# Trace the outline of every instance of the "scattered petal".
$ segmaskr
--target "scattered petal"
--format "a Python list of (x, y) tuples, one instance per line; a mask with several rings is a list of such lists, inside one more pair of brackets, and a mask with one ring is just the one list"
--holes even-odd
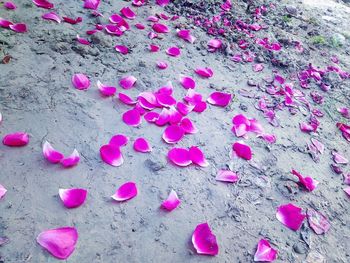
[(118, 146), (107, 144), (109, 145), (105, 145), (100, 148), (100, 155), (103, 161), (108, 164), (112, 166), (117, 167), (123, 164), (124, 160), (121, 152), (119, 147), (116, 147)]
[(129, 137), (126, 136), (122, 134), (119, 134), (115, 135), (110, 139), (109, 144), (119, 148), (119, 147), (123, 147), (126, 146), (129, 141)]
[(230, 102), (232, 98), (232, 94), (220, 92), (213, 92), (207, 100), (207, 102), (213, 105), (219, 106), (222, 107), (226, 107)]
[(184, 135), (184, 131), (180, 126), (176, 125), (169, 125), (165, 130), (162, 137), (164, 141), (170, 144), (176, 143), (182, 139)]
[(62, 17), (64, 21), (65, 22), (73, 25), (78, 23), (82, 22), (82, 17), (78, 17), (75, 19), (68, 17)]
[(29, 142), (29, 136), (27, 133), (19, 132), (15, 132), (17, 133), (8, 134), (4, 137), (2, 142), (3, 142), (4, 145), (12, 147), (19, 147), (27, 145)]
[(179, 148), (172, 148), (168, 153), (168, 159), (173, 163), (178, 166), (184, 167), (189, 165), (192, 163), (189, 151), (187, 149)]
[(302, 209), (290, 203), (288, 204), (279, 206), (277, 210), (276, 218), (283, 224), (289, 228), (295, 231), (297, 231), (301, 226), (306, 216), (305, 214), (302, 214)]
[(120, 11), (122, 15), (128, 19), (132, 20), (136, 18), (136, 15), (130, 7), (125, 7), (120, 10)]
[(114, 96), (117, 90), (116, 87), (110, 86), (106, 86), (108, 85), (103, 84), (99, 81), (97, 81), (97, 86), (99, 90), (102, 95), (107, 97), (110, 96)]
[(65, 207), (70, 208), (76, 208), (80, 206), (85, 202), (87, 195), (87, 190), (83, 189), (75, 188), (71, 189), (59, 189), (59, 195)]
[(75, 148), (73, 152), (70, 156), (69, 156), (61, 160), (61, 165), (66, 168), (69, 168), (74, 166), (78, 164), (80, 160), (80, 156), (77, 150)]
[(171, 211), (175, 209), (179, 206), (181, 202), (177, 195), (177, 193), (173, 190), (172, 189), (167, 199), (163, 201), (161, 207), (166, 210), (169, 211)]
[(38, 7), (44, 8), (47, 9), (51, 9), (55, 6), (52, 3), (46, 0), (32, 0), (33, 3)]
[(169, 4), (170, 0), (156, 0), (156, 2), (158, 5), (163, 7)]
[(78, 35), (77, 34), (76, 38), (79, 43), (83, 45), (90, 45), (91, 44), (87, 39), (83, 38)]
[(222, 48), (222, 41), (219, 39), (211, 39), (208, 43), (208, 50), (211, 52), (216, 52), (214, 51), (218, 50)]
[(8, 1), (4, 3), (4, 7), (11, 10), (15, 10), (17, 7), (13, 2), (9, 1)]
[(125, 55), (129, 53), (129, 49), (125, 46), (121, 45), (116, 45), (115, 48), (116, 51), (124, 55)]
[(239, 142), (234, 143), (232, 148), (235, 154), (239, 157), (247, 160), (251, 160), (252, 156), (251, 148), (243, 142), (239, 141)]
[(197, 68), (195, 71), (197, 74), (205, 78), (211, 78), (213, 76), (213, 72), (211, 68), (206, 67), (204, 68)]
[(129, 76), (122, 78), (119, 82), (119, 84), (122, 88), (127, 89), (131, 89), (135, 84), (137, 80), (134, 76)]
[(132, 98), (127, 95), (123, 93), (119, 93), (118, 95), (118, 99), (122, 102), (127, 105), (133, 105), (137, 103), (138, 102), (132, 99)]
[(72, 78), (72, 83), (75, 88), (79, 90), (85, 90), (89, 88), (90, 86), (90, 81), (86, 75), (79, 73), (78, 74), (74, 74)]
[(114, 195), (111, 196), (111, 198), (119, 202), (121, 202), (129, 200), (133, 198), (137, 195), (138, 191), (135, 183), (133, 182), (127, 182), (119, 187)]
[(132, 3), (132, 5), (139, 7), (144, 5), (146, 0), (133, 0)]
[(180, 56), (181, 52), (181, 50), (179, 48), (175, 47), (169, 47), (171, 48), (167, 49), (166, 53), (170, 56), (176, 57)]
[(122, 117), (123, 120), (127, 125), (135, 127), (140, 125), (141, 123), (141, 116), (139, 110), (135, 109), (133, 109), (124, 113)]
[(195, 37), (191, 35), (190, 30), (180, 30), (177, 32), (177, 36), (180, 37), (180, 38), (185, 40), (192, 44), (193, 44), (196, 39)]
[(159, 61), (156, 63), (158, 68), (163, 70), (167, 68), (168, 66), (169, 65), (165, 62), (163, 61)]
[(219, 181), (233, 183), (237, 182), (239, 179), (238, 174), (234, 172), (229, 170), (219, 170), (217, 176), (216, 175), (216, 180)]
[(350, 196), (350, 187), (347, 187), (343, 189), (344, 191), (348, 196), (349, 198)]
[(184, 130), (185, 134), (194, 134), (198, 132), (198, 130), (194, 125), (191, 120), (187, 118), (183, 118), (180, 123), (180, 127)]
[(335, 163), (340, 164), (346, 164), (348, 163), (348, 159), (347, 159), (337, 152), (336, 151), (332, 151), (333, 159)]
[(50, 12), (45, 14), (44, 15), (43, 13), (42, 18), (48, 20), (52, 20), (58, 23), (61, 23), (61, 18), (54, 12)]
[(320, 235), (325, 233), (329, 230), (331, 226), (327, 218), (322, 214), (311, 208), (308, 208), (306, 213), (309, 225), (313, 229), (316, 234)]
[(23, 33), (27, 32), (27, 28), (26, 24), (22, 23), (17, 23), (19, 24), (13, 24), (9, 25), (9, 28), (14, 31), (19, 33)]
[(254, 64), (253, 67), (254, 72), (259, 72), (263, 70), (264, 68), (263, 64)]
[(277, 257), (277, 250), (273, 249), (268, 241), (264, 239), (261, 239), (258, 244), (256, 252), (254, 256), (254, 261), (257, 262), (257, 261), (262, 262), (270, 262), (274, 261)]
[(190, 156), (192, 163), (196, 164), (202, 167), (206, 167), (210, 165), (209, 164), (205, 157), (203, 153), (198, 147), (194, 146), (191, 146), (189, 150)]
[(152, 149), (149, 144), (147, 140), (143, 138), (137, 138), (135, 141), (133, 146), (135, 151), (145, 153), (151, 152), (152, 150)]
[(53, 148), (49, 142), (45, 141), (45, 142), (43, 145), (43, 154), (46, 159), (51, 163), (55, 164), (61, 162), (61, 161), (64, 157), (65, 156), (61, 153), (57, 151)]
[(186, 89), (194, 89), (196, 86), (195, 80), (193, 78), (186, 76), (181, 76), (180, 78), (180, 82), (182, 86)]
[(7, 191), (7, 190), (4, 186), (0, 184), (0, 200), (4, 197)]
[(152, 28), (155, 32), (160, 33), (168, 33), (170, 31), (168, 27), (165, 25), (160, 23), (157, 23), (153, 24)]
[(84, 8), (89, 9), (97, 10), (100, 3), (100, 0), (84, 0)]
[(310, 177), (303, 177), (301, 174), (294, 170), (292, 170), (292, 174), (298, 177), (299, 181), (299, 182), (306, 190), (311, 192), (312, 191), (317, 187), (318, 183), (319, 182), (315, 180)]
[(152, 53), (157, 52), (160, 50), (160, 47), (156, 45), (152, 45), (152, 43), (149, 48), (150, 52), (154, 52)]
[(150, 123), (153, 123), (157, 121), (159, 117), (159, 113), (155, 112), (147, 112), (144, 116), (145, 120)]
[(194, 231), (192, 237), (192, 242), (195, 249), (198, 254), (202, 254), (214, 256), (218, 254), (219, 250), (217, 242), (216, 237), (212, 232), (208, 224), (207, 223), (198, 224)]

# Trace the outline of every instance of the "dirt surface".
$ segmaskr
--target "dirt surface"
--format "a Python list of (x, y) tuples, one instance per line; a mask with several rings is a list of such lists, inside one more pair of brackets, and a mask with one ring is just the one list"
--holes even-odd
[[(0, 237), (8, 237), (10, 242), (0, 247), (0, 262), (57, 262), (35, 242), (36, 237), (42, 230), (65, 226), (76, 226), (80, 235), (76, 249), (67, 262), (253, 262), (257, 241), (265, 237), (279, 253), (276, 262), (350, 262), (349, 241), (350, 232), (349, 199), (344, 192), (343, 175), (335, 173), (330, 166), (333, 162), (331, 151), (336, 150), (345, 157), (350, 158), (349, 144), (335, 125), (339, 122), (350, 123), (337, 112), (338, 107), (349, 107), (350, 89), (348, 80), (342, 80), (337, 75), (330, 80), (331, 89), (326, 93), (315, 84), (306, 89), (301, 88), (296, 75), (311, 63), (323, 69), (332, 64), (331, 57), (338, 56), (338, 67), (347, 72), (350, 68), (348, 30), (350, 8), (342, 3), (330, 4), (326, 1), (303, 1), (265, 1), (267, 6), (273, 3), (277, 6), (269, 9), (262, 22), (269, 27), (256, 33), (261, 38), (265, 36), (282, 44), (282, 52), (268, 52), (258, 48), (253, 49), (258, 55), (254, 63), (235, 63), (231, 58), (234, 53), (241, 51), (235, 43), (242, 36), (234, 32), (219, 37), (231, 48), (213, 53), (207, 52), (207, 42), (213, 37), (200, 27), (194, 26), (189, 15), (213, 16), (220, 8), (221, 1), (204, 1), (213, 8), (202, 9), (188, 5), (190, 1), (175, 1), (165, 9), (152, 3), (133, 9), (137, 15), (134, 21), (128, 21), (132, 28), (119, 38), (100, 32), (87, 38), (94, 44), (87, 47), (76, 42), (75, 36), (93, 28), (96, 23), (106, 23), (109, 16), (131, 3), (122, 1), (102, 1), (99, 10), (105, 17), (92, 17), (89, 10), (82, 9), (82, 1), (54, 1), (56, 11), (61, 15), (84, 17), (82, 23), (73, 25), (42, 20), (41, 15), (47, 11), (36, 7), (29, 1), (16, 1), (18, 8), (13, 11), (5, 10), (0, 4), (0, 17), (27, 23), (28, 33), (21, 34), (0, 28), (0, 56), (11, 55), (9, 63), (0, 65), (0, 111), (4, 117), (0, 127), (0, 136), (17, 131), (24, 131), (30, 133), (30, 143), (25, 147), (13, 149), (0, 144), (0, 183), (8, 189), (5, 199), (0, 200)], [(236, 95), (229, 107), (223, 108), (208, 105), (208, 109), (200, 114), (192, 112), (189, 116), (199, 130), (197, 134), (187, 136), (176, 145), (180, 147), (200, 146), (210, 163), (208, 168), (189, 167), (179, 168), (169, 163), (165, 155), (174, 146), (163, 143), (162, 136), (164, 129), (143, 121), (139, 128), (128, 127), (121, 119), (122, 114), (130, 108), (114, 98), (101, 98), (96, 86), (97, 80), (117, 86), (121, 76), (132, 75), (138, 79), (134, 89), (123, 91), (135, 99), (141, 91), (154, 91), (169, 81), (173, 83), (175, 97), (180, 100), (186, 93), (178, 81), (180, 74), (193, 76), (197, 83), (197, 90), (206, 98), (214, 91), (223, 91)], [(299, 124), (308, 120), (309, 112), (297, 107), (295, 111), (284, 108), (276, 111), (279, 125), (270, 125), (262, 112), (256, 109), (257, 100), (265, 96), (266, 79), (274, 76), (273, 70), (284, 76), (306, 95), (312, 106), (325, 112), (317, 132), (309, 134), (300, 131)], [(232, 133), (232, 117), (240, 113), (258, 120), (267, 132), (277, 136), (276, 143), (270, 144), (252, 134), (247, 141), (254, 153), (253, 160), (232, 159), (230, 155), (232, 144), (239, 139)], [(287, 228), (276, 219), (276, 207), (290, 202), (305, 209), (313, 208), (325, 215), (331, 223), (331, 229), (324, 235), (316, 235), (305, 222), (301, 229), (295, 232)], [(129, 136), (132, 141), (141, 136), (148, 139), (154, 150), (149, 154), (135, 153), (130, 142), (123, 150), (125, 163), (117, 168), (104, 164), (99, 155), (99, 148), (118, 132)], [(191, 236), (196, 224), (208, 222), (218, 241), (220, 252), (216, 257), (197, 256), (191, 244)], [(42, 143), (47, 140), (56, 148), (67, 155), (76, 147), (83, 158), (77, 167), (66, 169), (48, 163), (42, 156)], [(66, 209), (59, 200), (58, 188), (84, 187), (89, 191), (87, 202), (78, 209)], [(147, 35), (151, 24), (146, 17), (164, 12), (170, 16), (175, 14), (184, 16), (175, 21), (164, 21), (172, 31), (161, 38), (150, 40)], [(118, 186), (127, 181), (135, 181), (140, 189), (137, 197), (125, 203), (113, 203), (110, 198)], [(290, 173), (292, 168), (319, 181), (317, 189), (311, 193), (303, 190)], [(176, 190), (182, 202), (179, 208), (168, 214), (158, 208), (172, 188)], [(237, 172), (241, 178), (237, 184), (225, 184), (214, 180), (218, 170), (229, 168)], [(72, 88), (71, 78), (74, 73), (83, 73), (90, 77), (92, 85), (86, 92)], [(306, 148), (312, 138), (316, 138), (325, 145), (325, 153), (313, 159)], [(175, 27), (190, 28), (197, 39), (192, 45), (175, 36)], [(233, 3), (232, 17), (251, 18), (245, 2)], [(196, 67), (211, 66), (215, 75), (209, 79), (200, 78), (193, 72)], [(181, 57), (169, 57), (164, 51), (171, 46), (181, 47)], [(117, 44), (127, 45), (132, 52), (124, 57), (112, 48)], [(313, 90), (325, 96), (322, 104), (315, 103), (309, 95)], [(155, 62), (161, 60), (168, 61), (168, 70), (158, 70)], [(157, 53), (148, 52), (150, 42), (159, 45), (162, 50)], [(254, 72), (251, 67), (258, 61), (264, 65), (262, 72)], [(147, 24), (147, 30), (139, 31), (133, 26), (138, 22)], [(300, 54), (295, 48), (295, 41), (303, 42), (304, 52)], [(349, 173), (349, 165), (338, 165), (344, 174)], [(322, 43), (315, 43), (315, 36), (322, 36)], [(287, 12), (285, 7), (292, 5), (295, 11)]]

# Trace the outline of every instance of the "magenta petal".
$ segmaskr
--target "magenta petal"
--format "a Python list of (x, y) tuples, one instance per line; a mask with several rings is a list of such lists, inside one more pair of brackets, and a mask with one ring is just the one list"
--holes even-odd
[(162, 137), (164, 141), (170, 144), (176, 143), (182, 139), (184, 135), (184, 131), (180, 126), (174, 125), (169, 125), (165, 130)]
[(252, 156), (251, 148), (247, 145), (240, 141), (233, 144), (233, 150), (235, 154), (239, 157), (247, 160), (251, 160)]
[(132, 3), (132, 5), (139, 7), (144, 5), (146, 0), (133, 0)]
[(127, 125), (135, 127), (140, 125), (141, 123), (141, 116), (139, 110), (135, 109), (133, 109), (124, 113), (122, 117), (123, 120)]
[(219, 170), (217, 176), (216, 175), (216, 180), (219, 181), (233, 183), (237, 182), (239, 179), (238, 174), (234, 172), (229, 170)]
[(168, 153), (168, 157), (170, 161), (176, 165), (183, 167), (186, 166), (190, 165), (192, 163), (189, 151), (187, 149), (179, 148), (172, 148)]
[(97, 81), (97, 86), (100, 92), (103, 96), (107, 96), (106, 97), (115, 95), (116, 91), (117, 91), (116, 87), (110, 86), (106, 86), (108, 85), (103, 84), (99, 81)]
[(203, 68), (197, 68), (195, 71), (197, 74), (205, 78), (209, 78), (213, 76), (213, 72), (212, 69), (211, 69), (207, 67)]
[(170, 0), (156, 0), (156, 2), (158, 5), (163, 7), (169, 4)]
[(257, 262), (257, 261), (262, 262), (271, 262), (277, 259), (277, 250), (273, 249), (268, 241), (264, 239), (261, 239), (258, 243), (257, 249), (255, 254), (254, 257), (254, 261)]
[(180, 38), (185, 40), (192, 44), (193, 44), (196, 39), (195, 37), (191, 35), (190, 30), (180, 30), (177, 32), (177, 36), (180, 37)]
[(38, 7), (44, 8), (47, 9), (51, 9), (55, 6), (52, 3), (46, 0), (32, 0), (33, 3)]
[(134, 76), (129, 76), (122, 78), (119, 82), (119, 84), (122, 88), (127, 89), (131, 89), (135, 84), (137, 80)]
[(135, 183), (133, 182), (127, 182), (119, 187), (114, 195), (111, 196), (112, 198), (113, 199), (119, 202), (120, 202), (132, 199), (133, 198), (137, 195), (138, 191)]
[(153, 24), (152, 28), (155, 32), (160, 33), (168, 33), (170, 31), (168, 27), (165, 25), (160, 23), (157, 23)]
[(132, 99), (132, 98), (127, 95), (123, 93), (119, 93), (118, 95), (118, 99), (122, 102), (127, 105), (133, 105), (137, 103), (138, 102)]
[(260, 137), (262, 138), (266, 141), (270, 143), (275, 143), (276, 141), (276, 136), (272, 134), (260, 134), (256, 137)]
[(48, 13), (47, 13), (43, 15), (42, 14), (42, 18), (48, 20), (52, 20), (58, 23), (61, 23), (61, 18), (54, 12), (50, 12)]
[(230, 102), (232, 98), (232, 94), (220, 92), (213, 92), (207, 100), (207, 102), (213, 105), (219, 106), (222, 107), (226, 107)]
[(311, 208), (308, 208), (307, 211), (307, 216), (308, 222), (310, 226), (314, 231), (316, 234), (320, 235), (325, 233), (329, 230), (331, 226), (327, 218), (322, 214)]
[(133, 147), (135, 151), (144, 153), (151, 152), (152, 150), (147, 140), (143, 138), (137, 138), (134, 143), (133, 146)]
[(79, 73), (78, 74), (74, 74), (72, 78), (72, 83), (75, 88), (79, 90), (85, 90), (89, 88), (90, 86), (90, 81), (86, 75)]
[(180, 78), (180, 82), (182, 86), (186, 89), (194, 89), (196, 86), (195, 80), (190, 77), (186, 76), (181, 76)]
[(154, 52), (152, 53), (157, 52), (158, 52), (160, 48), (160, 47), (156, 45), (152, 45), (152, 43), (149, 48), (150, 52)]
[(109, 145), (105, 145), (100, 148), (100, 155), (103, 161), (108, 164), (112, 166), (117, 167), (123, 164), (124, 160), (121, 152), (119, 147), (116, 147), (118, 146), (107, 144)]
[(299, 181), (299, 183), (305, 187), (305, 189), (311, 192), (312, 191), (317, 187), (318, 183), (318, 182), (310, 177), (303, 177), (301, 174), (294, 170), (292, 170), (292, 174), (298, 177)]
[(198, 132), (198, 130), (194, 125), (191, 120), (187, 118), (183, 118), (180, 123), (180, 127), (184, 130), (185, 134), (194, 134)]
[(37, 236), (37, 242), (51, 254), (55, 257), (59, 259), (66, 259), (74, 252), (75, 248), (78, 238), (78, 234), (77, 230), (73, 227), (64, 227), (60, 228), (44, 231)]
[(129, 53), (129, 49), (125, 46), (121, 45), (116, 45), (115, 48), (116, 51), (124, 55), (125, 55)]
[(92, 9), (94, 10), (98, 9), (99, 3), (100, 5), (100, 0), (84, 0), (84, 8), (88, 9)]
[(65, 207), (70, 208), (76, 208), (80, 206), (85, 202), (87, 195), (87, 190), (83, 189), (75, 188), (71, 189), (59, 189), (59, 195)]
[(136, 18), (136, 15), (130, 7), (125, 7), (120, 10), (120, 11), (122, 15), (128, 19), (131, 19), (132, 20)]
[(69, 157), (68, 155), (68, 157), (61, 160), (61, 165), (66, 168), (72, 167), (78, 164), (80, 160), (80, 156), (77, 150), (75, 148), (73, 152)]
[(166, 210), (169, 211), (171, 211), (175, 209), (179, 206), (181, 202), (177, 195), (177, 193), (173, 190), (172, 189), (167, 199), (163, 201), (161, 207)]
[(2, 142), (3, 142), (4, 145), (12, 147), (19, 147), (27, 145), (29, 142), (29, 136), (27, 133), (19, 132), (15, 132), (17, 133), (8, 134), (4, 137)]
[(192, 237), (192, 242), (195, 249), (198, 254), (202, 254), (214, 256), (218, 254), (219, 250), (217, 242), (216, 237), (212, 232), (208, 224), (207, 223), (198, 224), (194, 231)]
[(191, 160), (193, 163), (198, 165), (202, 167), (206, 167), (210, 165), (209, 164), (206, 159), (203, 153), (198, 147), (194, 146), (191, 146), (189, 150)]
[(83, 45), (90, 45), (91, 44), (87, 39), (83, 38), (78, 35), (77, 34), (76, 38), (79, 43)]
[(52, 147), (50, 143), (46, 141), (43, 146), (43, 154), (46, 159), (51, 163), (55, 164), (61, 162), (61, 161), (64, 157), (65, 156), (61, 153), (57, 151)]
[(254, 72), (259, 72), (263, 70), (264, 68), (263, 64), (254, 64), (253, 67)]
[(165, 62), (163, 61), (159, 61), (156, 63), (158, 68), (163, 70), (167, 68), (168, 66), (169, 65)]
[(222, 47), (222, 41), (219, 39), (211, 39), (208, 43), (208, 48), (210, 52), (214, 52)]
[(17, 7), (13, 2), (9, 1), (8, 1), (4, 3), (4, 7), (11, 10), (15, 10)]
[(160, 94), (156, 94), (157, 101), (160, 105), (164, 107), (168, 107), (172, 106), (176, 104), (176, 100), (170, 95), (162, 93), (158, 93)]
[(19, 24), (13, 24), (9, 25), (9, 28), (14, 31), (19, 33), (23, 33), (27, 32), (27, 28), (26, 24), (22, 23), (17, 23)]
[(115, 146), (119, 148), (119, 147), (123, 147), (126, 146), (129, 141), (129, 137), (126, 136), (122, 134), (118, 134), (116, 135), (115, 135), (110, 139), (109, 144)]
[(333, 159), (335, 163), (340, 164), (346, 164), (348, 163), (348, 159), (347, 159), (335, 151), (332, 151)]
[(0, 184), (0, 200), (4, 197), (7, 191), (7, 190), (4, 186)]
[(343, 189), (344, 191), (348, 196), (349, 198), (350, 196), (350, 187), (347, 187)]
[(13, 23), (0, 17), (0, 27), (6, 28), (10, 28), (8, 27), (13, 24)]
[(194, 109), (195, 105), (189, 105), (182, 102), (178, 102), (176, 106), (176, 107), (178, 111), (179, 112), (183, 115), (185, 116), (187, 115)]
[(169, 47), (171, 48), (167, 49), (166, 53), (171, 56), (176, 57), (180, 56), (181, 52), (179, 48), (175, 47)]
[(144, 118), (147, 122), (152, 123), (153, 123), (157, 121), (159, 117), (159, 113), (155, 112), (147, 112), (144, 116)]
[(302, 209), (290, 203), (288, 204), (279, 206), (277, 210), (276, 218), (283, 224), (289, 228), (295, 231), (297, 231), (301, 226), (306, 216), (305, 214), (302, 214)]

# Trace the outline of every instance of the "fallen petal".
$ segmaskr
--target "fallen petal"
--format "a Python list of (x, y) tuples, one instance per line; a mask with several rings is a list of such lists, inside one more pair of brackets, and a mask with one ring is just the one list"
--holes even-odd
[(206, 167), (210, 165), (209, 164), (206, 159), (203, 153), (198, 147), (194, 146), (191, 146), (189, 150), (190, 156), (192, 163), (196, 164), (202, 167)]
[(61, 160), (61, 165), (66, 168), (72, 167), (78, 164), (80, 160), (80, 156), (77, 150), (75, 148), (73, 152), (69, 157), (68, 155), (68, 157)]
[(159, 61), (156, 63), (158, 68), (163, 70), (167, 68), (168, 66), (168, 64), (167, 63), (162, 61)]
[(79, 90), (85, 90), (89, 88), (90, 86), (90, 81), (86, 75), (79, 73), (78, 74), (74, 74), (72, 78), (72, 83), (75, 88)]
[(4, 186), (0, 184), (0, 200), (4, 197), (7, 191), (7, 190)]
[(122, 78), (119, 82), (119, 84), (122, 88), (127, 89), (131, 89), (135, 84), (137, 80), (134, 76), (129, 76)]
[(209, 78), (213, 76), (213, 72), (212, 69), (211, 69), (207, 67), (203, 68), (197, 68), (195, 71), (197, 74), (205, 78)]
[(268, 241), (264, 239), (261, 239), (258, 244), (256, 252), (254, 256), (254, 261), (257, 262), (257, 261), (262, 262), (271, 262), (277, 259), (277, 250), (273, 249)]
[(13, 2), (9, 1), (8, 1), (4, 3), (4, 7), (11, 10), (15, 10), (17, 7)]
[(314, 231), (316, 234), (320, 235), (325, 233), (329, 230), (331, 226), (327, 218), (322, 214), (311, 208), (308, 208), (307, 211), (307, 216), (308, 222), (310, 226)]
[(179, 48), (175, 47), (169, 47), (171, 48), (167, 49), (166, 53), (170, 56), (176, 57), (180, 56), (181, 52)]
[(111, 196), (111, 198), (119, 202), (125, 201), (134, 198), (137, 194), (138, 193), (136, 185), (134, 182), (127, 182), (119, 187), (114, 195)]
[(3, 142), (4, 145), (12, 147), (19, 147), (27, 145), (29, 142), (29, 136), (27, 133), (19, 132), (15, 132), (17, 133), (8, 134), (4, 137), (2, 142)]
[(180, 37), (180, 38), (185, 40), (192, 44), (193, 44), (196, 39), (195, 37), (191, 35), (190, 30), (180, 30), (177, 32), (177, 36)]
[(185, 134), (194, 134), (198, 132), (198, 130), (194, 125), (191, 120), (187, 118), (183, 118), (181, 121), (179, 126), (184, 130)]
[(155, 45), (153, 45), (151, 44), (149, 48), (150, 52), (154, 52), (152, 53), (157, 52), (160, 50), (159, 46)]
[(77, 34), (76, 38), (79, 43), (83, 45), (90, 45), (91, 44), (87, 39), (83, 38), (78, 35)]
[(207, 223), (198, 224), (194, 231), (192, 237), (192, 242), (195, 249), (198, 254), (202, 254), (214, 256), (218, 254), (219, 250), (215, 235), (212, 232), (208, 224)]
[(125, 7), (120, 10), (120, 11), (122, 15), (128, 19), (132, 20), (136, 18), (136, 15), (130, 7)]
[(251, 148), (247, 145), (240, 141), (233, 144), (233, 148), (232, 148), (235, 154), (239, 157), (247, 160), (251, 160), (252, 156)]
[(99, 90), (102, 95), (107, 97), (110, 96), (114, 96), (117, 90), (116, 87), (110, 86), (106, 86), (108, 85), (103, 84), (99, 81), (97, 81), (97, 86)]
[(125, 123), (130, 126), (136, 127), (140, 125), (141, 123), (141, 116), (139, 110), (135, 109), (133, 109), (128, 111), (123, 114), (122, 118), (124, 122)]
[(182, 167), (190, 165), (192, 163), (189, 151), (187, 149), (179, 148), (172, 148), (168, 153), (168, 159), (174, 164)]
[(115, 48), (116, 51), (124, 55), (125, 55), (129, 53), (129, 49), (125, 46), (121, 45), (116, 45)]
[(288, 204), (279, 206), (277, 210), (276, 218), (283, 224), (289, 228), (295, 231), (297, 231), (301, 226), (306, 216), (305, 214), (302, 214), (302, 209), (290, 203)]
[(58, 23), (61, 23), (61, 18), (54, 12), (50, 12), (48, 13), (47, 13), (43, 15), (42, 14), (42, 18), (48, 20), (52, 20)]
[(180, 78), (180, 82), (182, 86), (186, 89), (194, 89), (196, 86), (195, 80), (190, 77), (186, 76), (181, 76)]
[(163, 201), (161, 207), (166, 210), (169, 211), (171, 211), (175, 209), (179, 206), (181, 202), (177, 195), (177, 193), (173, 190), (172, 189), (167, 199)]
[(160, 23), (157, 23), (153, 24), (152, 28), (155, 32), (160, 33), (168, 33), (170, 31), (168, 27), (165, 25)]
[(184, 135), (184, 131), (180, 126), (176, 125), (169, 125), (165, 130), (162, 137), (165, 142), (171, 144), (176, 143), (182, 139)]
[(126, 136), (122, 134), (118, 134), (116, 135), (115, 135), (110, 139), (109, 144), (115, 146), (119, 148), (119, 147), (123, 147), (126, 146), (129, 141), (129, 137)]
[(207, 100), (207, 102), (213, 105), (222, 107), (226, 107), (230, 102), (232, 98), (232, 94), (220, 92), (213, 92)]
[(292, 174), (298, 177), (299, 181), (299, 182), (306, 190), (311, 192), (312, 191), (317, 187), (318, 183), (319, 182), (315, 180), (310, 177), (303, 177), (301, 174), (294, 170), (292, 170)]
[(85, 202), (87, 195), (87, 190), (83, 189), (75, 188), (71, 189), (59, 189), (59, 195), (65, 207), (70, 208), (76, 208), (80, 206)]
[(84, 0), (84, 8), (89, 9), (97, 10), (100, 3), (100, 0)]
[(229, 170), (219, 170), (217, 176), (216, 175), (216, 180), (219, 181), (233, 183), (237, 182), (239, 179), (238, 174), (234, 172)]
[(348, 159), (347, 159), (341, 155), (337, 152), (336, 151), (332, 151), (333, 159), (335, 163), (340, 164), (346, 164), (348, 163)]
[(170, 0), (156, 0), (156, 2), (158, 5), (163, 7), (169, 4)]
[(127, 95), (123, 93), (119, 93), (118, 95), (118, 99), (122, 102), (127, 105), (133, 105), (137, 103), (138, 102), (132, 99), (132, 98)]
[(47, 9), (51, 9), (55, 6), (52, 3), (46, 0), (32, 0), (33, 3), (38, 7), (44, 8)]
[(17, 23), (19, 24), (13, 24), (9, 25), (9, 28), (14, 31), (19, 33), (23, 33), (27, 32), (27, 28), (26, 24), (22, 23)]
[(53, 148), (49, 142), (45, 141), (45, 142), (43, 145), (43, 154), (46, 159), (51, 163), (55, 164), (61, 162), (61, 161), (64, 157), (65, 156), (61, 153), (57, 151)]
[(124, 160), (121, 152), (119, 147), (116, 147), (118, 146), (107, 144), (109, 145), (105, 145), (100, 148), (100, 155), (103, 161), (108, 164), (112, 166), (117, 167), (123, 164)]
[(147, 140), (143, 138), (137, 138), (134, 143), (133, 147), (135, 151), (144, 153), (151, 152), (152, 150), (152, 149), (149, 144)]

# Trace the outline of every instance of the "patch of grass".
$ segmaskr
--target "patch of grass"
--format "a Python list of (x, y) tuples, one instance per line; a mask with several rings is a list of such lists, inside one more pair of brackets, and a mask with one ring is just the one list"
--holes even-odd
[(312, 44), (317, 45), (325, 45), (327, 42), (324, 36), (318, 35), (317, 36), (313, 36), (310, 40)]
[(292, 19), (290, 16), (286, 15), (285, 14), (282, 18), (282, 19), (285, 23), (289, 23), (293, 20)]
[(330, 45), (334, 48), (338, 48), (342, 46), (343, 45), (341, 41), (337, 38), (333, 36), (332, 36), (330, 40)]

